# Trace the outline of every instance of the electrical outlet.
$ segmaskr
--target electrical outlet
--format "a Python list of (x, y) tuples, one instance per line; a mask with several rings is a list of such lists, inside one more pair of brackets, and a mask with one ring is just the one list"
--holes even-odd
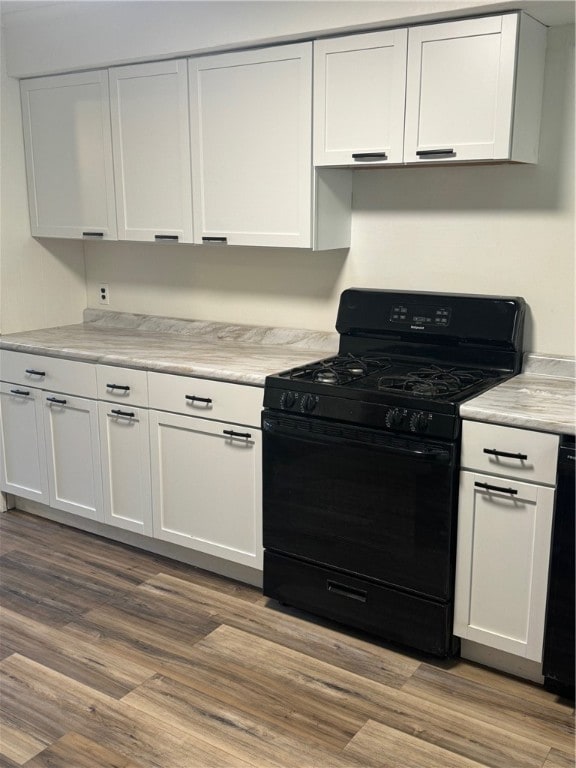
[(98, 298), (99, 304), (105, 305), (109, 305), (110, 301), (109, 286), (108, 284), (103, 284), (99, 284), (99, 293)]

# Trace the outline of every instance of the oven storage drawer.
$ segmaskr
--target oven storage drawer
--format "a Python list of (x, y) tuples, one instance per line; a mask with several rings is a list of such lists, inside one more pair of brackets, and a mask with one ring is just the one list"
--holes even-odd
[(450, 604), (438, 603), (376, 584), (372, 582), (267, 550), (264, 554), (264, 595), (278, 601), (383, 637), (389, 641), (404, 644), (436, 656), (449, 656), (455, 651), (452, 633), (452, 608)]

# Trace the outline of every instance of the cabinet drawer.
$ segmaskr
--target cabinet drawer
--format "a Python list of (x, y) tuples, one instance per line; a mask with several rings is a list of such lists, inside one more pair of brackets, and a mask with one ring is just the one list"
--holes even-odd
[(161, 410), (191, 415), (204, 418), (255, 426), (259, 426), (263, 395), (263, 388), (218, 381), (150, 372), (148, 376), (149, 402), (151, 409)]
[(533, 482), (555, 485), (559, 437), (556, 435), (479, 422), (463, 421), (463, 430), (461, 463), (463, 468)]
[(98, 399), (103, 400), (145, 407), (148, 407), (148, 385), (147, 372), (142, 370), (103, 365), (96, 365), (96, 371)]
[(95, 364), (7, 350), (2, 350), (0, 359), (2, 380), (58, 392), (65, 392), (95, 399), (97, 395)]

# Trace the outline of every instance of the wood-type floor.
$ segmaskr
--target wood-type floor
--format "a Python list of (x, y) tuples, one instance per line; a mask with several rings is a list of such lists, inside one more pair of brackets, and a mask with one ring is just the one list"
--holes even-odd
[(574, 765), (574, 710), (570, 704), (536, 686), (460, 660), (444, 662), (417, 656), (267, 601), (260, 591), (193, 568), (19, 512), (1, 514), (0, 629), (0, 767), (55, 768), (475, 768), (567, 768)]

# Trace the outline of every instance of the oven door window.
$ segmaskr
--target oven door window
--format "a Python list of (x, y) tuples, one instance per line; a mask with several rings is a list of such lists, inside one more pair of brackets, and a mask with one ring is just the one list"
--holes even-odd
[(277, 417), (265, 414), (263, 421), (263, 482), (264, 544), (266, 548), (377, 580), (390, 585), (442, 600), (450, 599), (453, 591), (453, 561), (455, 542), (456, 487), (457, 471), (454, 445), (393, 436), (384, 432), (303, 418)]

